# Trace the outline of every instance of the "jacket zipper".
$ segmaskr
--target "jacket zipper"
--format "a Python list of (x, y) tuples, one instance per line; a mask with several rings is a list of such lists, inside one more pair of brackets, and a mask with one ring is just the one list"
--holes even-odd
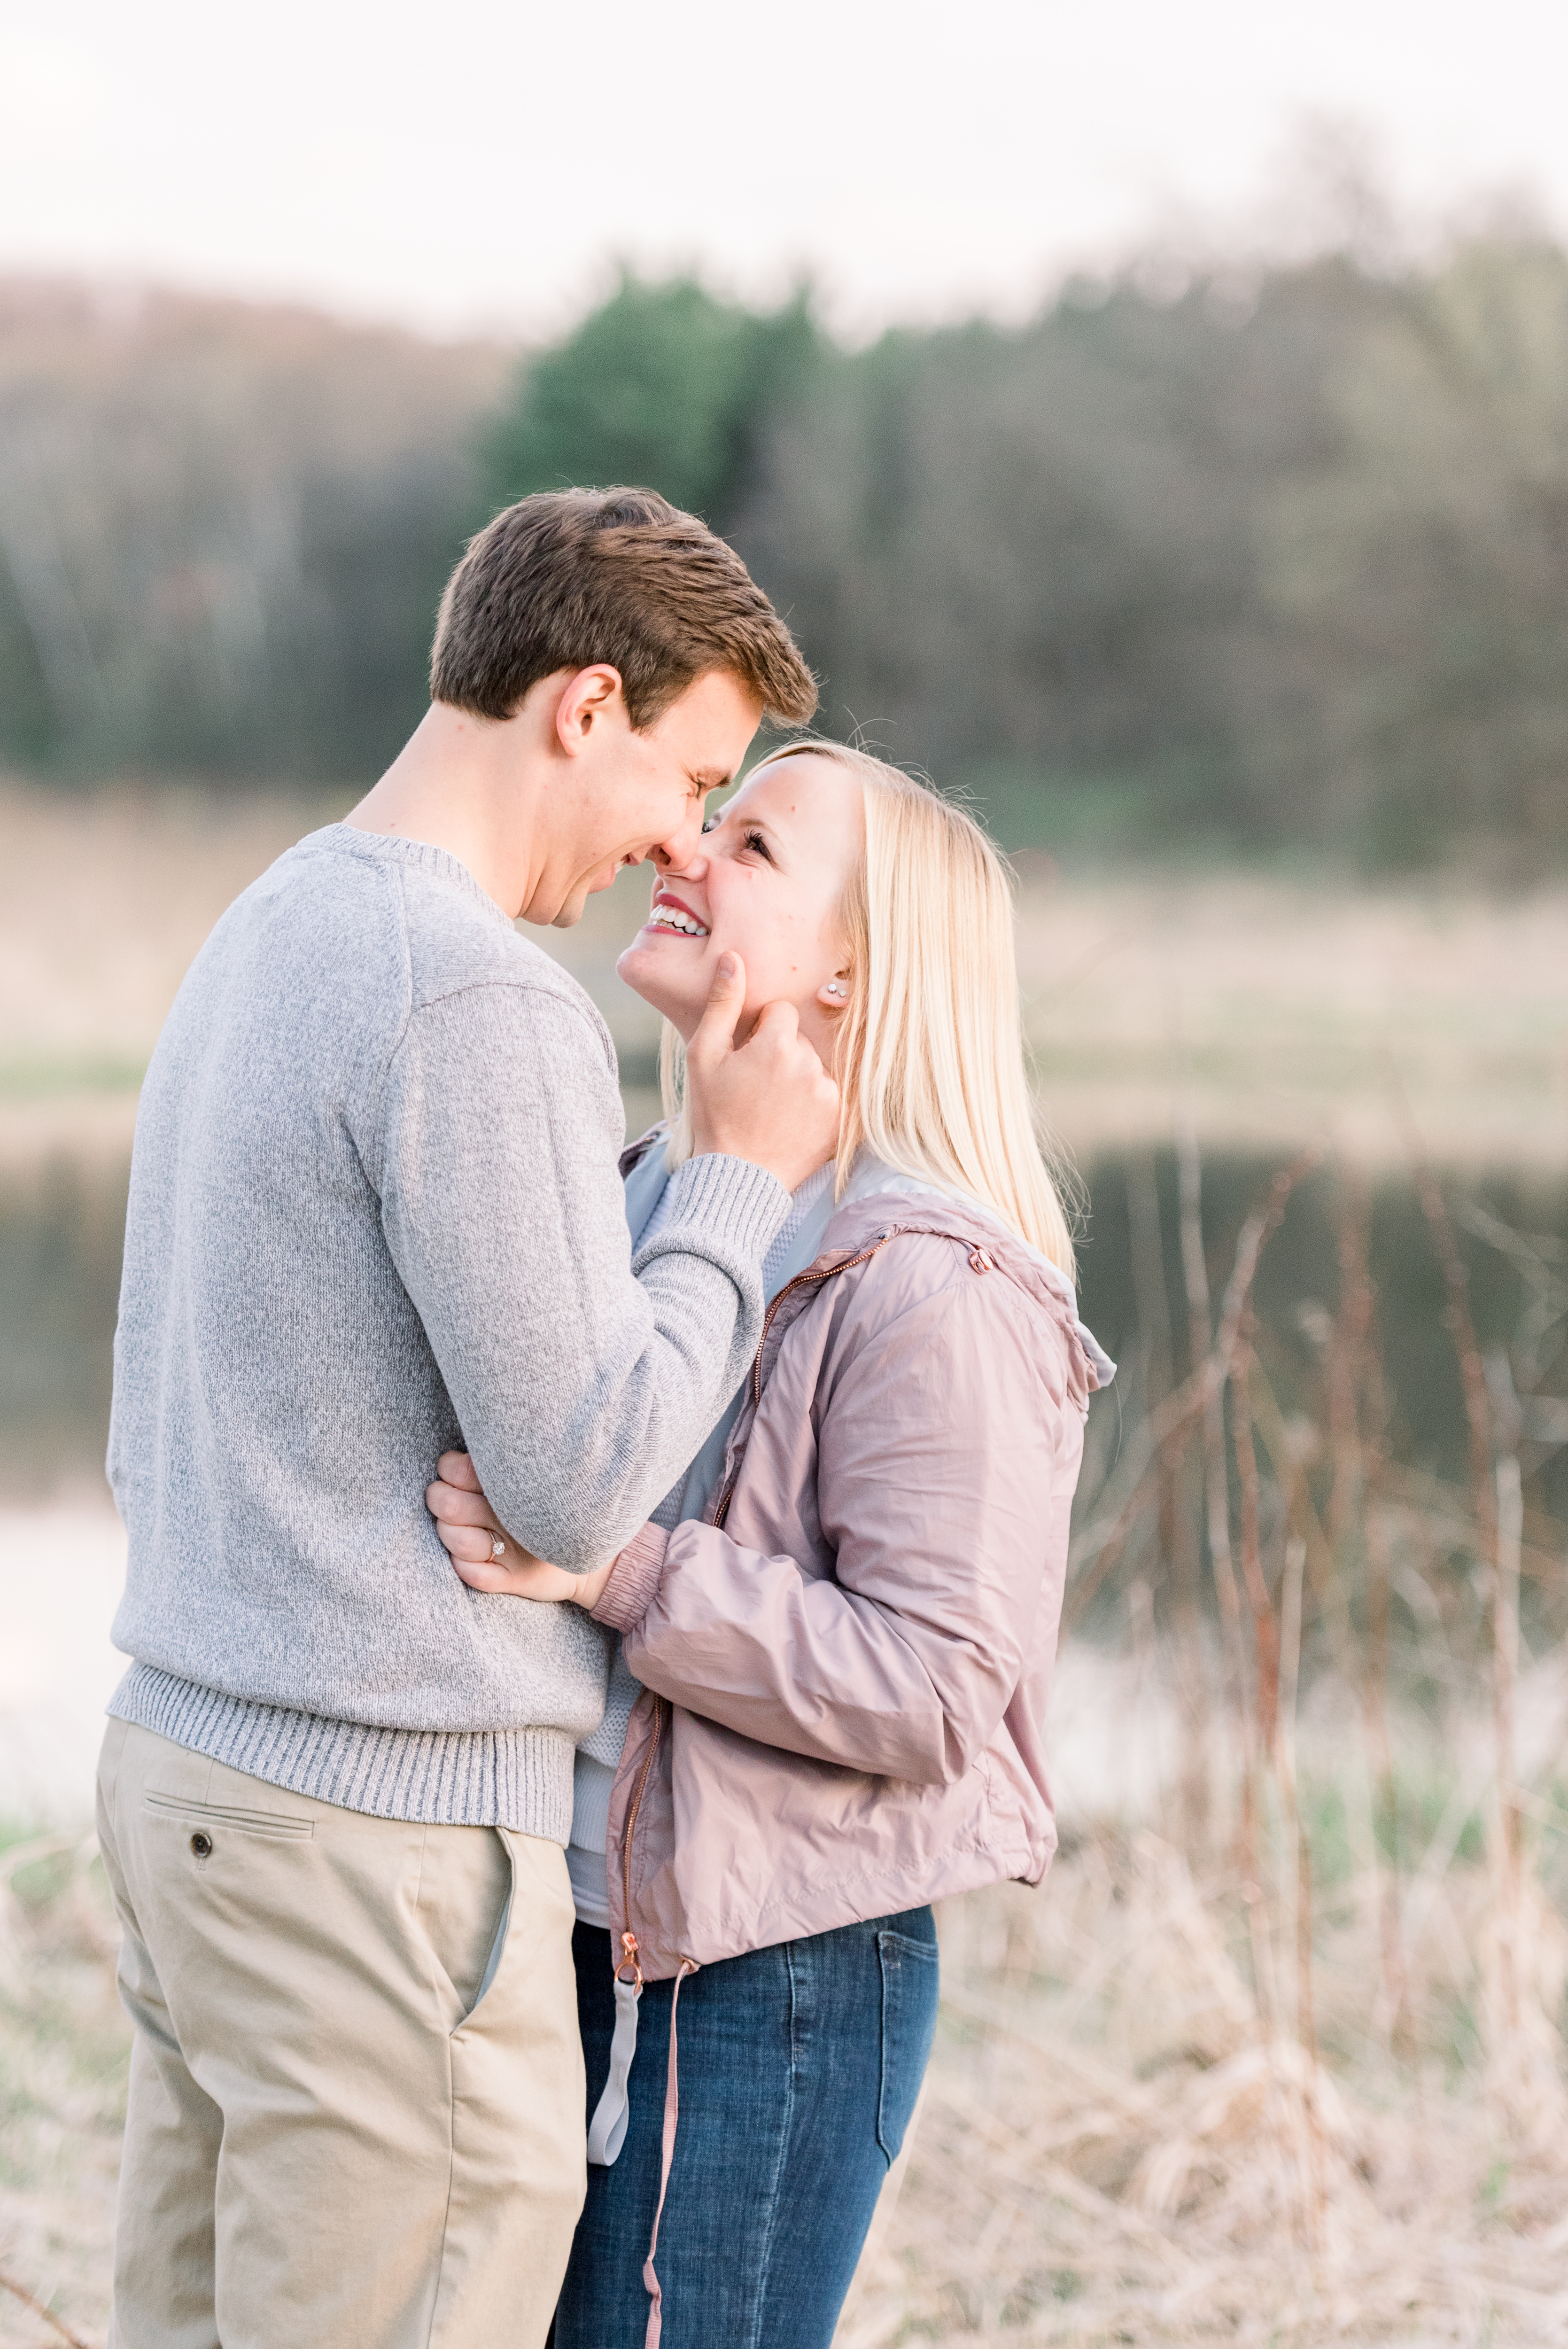
[[(654, 1733), (638, 1778), (623, 1835), (623, 1893), (625, 1927), (622, 1936), (622, 1956), (615, 1970), (619, 1975), (629, 1963), (639, 1984), (641, 1981), (637, 1939), (632, 1928), (630, 1883), (633, 1839), (643, 1797), (661, 1739), (666, 1700), (656, 1696)], [(784, 1300), (798, 1287), (814, 1285), (870, 1259), (892, 1235), (885, 1235), (859, 1256), (817, 1273), (809, 1271), (794, 1277), (773, 1299), (768, 1309), (752, 1372), (752, 1395), (754, 1406), (759, 1399), (760, 1367), (763, 1350), (774, 1316)], [(727, 1514), (738, 1469), (727, 1480), (711, 1523), (721, 1527)]]
[(819, 1271), (810, 1269), (796, 1276), (779, 1290), (768, 1308), (757, 1354), (752, 1368), (751, 1386), (753, 1405), (759, 1403), (762, 1355), (773, 1319), (785, 1299), (799, 1288), (816, 1285), (868, 1261), (886, 1244), (892, 1234), (884, 1233), (876, 1242), (858, 1255)]
[[(636, 1937), (631, 1927), (630, 1876), (633, 1837), (645, 1785), (659, 1746), (667, 1700), (656, 1696), (654, 1733), (628, 1812), (623, 1841), (623, 1888), (625, 1927), (622, 1936), (623, 1956), (615, 1970), (618, 1976), (630, 1963), (639, 1985), (642, 1982)], [(799, 1288), (814, 1286), (869, 1261), (894, 1235), (890, 1230), (860, 1254), (820, 1270), (808, 1270), (792, 1278), (776, 1295), (768, 1308), (751, 1375), (751, 1399), (754, 1409), (759, 1405), (762, 1357), (773, 1319), (785, 1299)], [(985, 1248), (954, 1234), (934, 1231), (930, 1236), (953, 1239), (966, 1249), (972, 1269), (981, 1274), (995, 1268)], [(717, 1528), (723, 1526), (738, 1476), (739, 1462), (729, 1475), (710, 1523)]]
[(661, 1740), (666, 1700), (655, 1696), (653, 1735), (640, 1772), (623, 1837), (623, 1885), (624, 1928), (622, 1936), (622, 1956), (614, 1970), (617, 1977), (630, 1965), (637, 1986), (642, 1983), (637, 1939), (632, 1928), (630, 1879), (633, 1837), (643, 1797)]
[[(890, 1231), (859, 1254), (820, 1271), (809, 1270), (796, 1276), (780, 1289), (769, 1306), (751, 1373), (751, 1399), (754, 1409), (759, 1405), (762, 1357), (773, 1319), (784, 1300), (798, 1288), (818, 1285), (870, 1260), (895, 1235)], [(953, 1239), (967, 1250), (971, 1268), (980, 1274), (995, 1268), (994, 1261), (983, 1247), (962, 1238), (957, 1235), (934, 1230), (930, 1236)], [(728, 1476), (711, 1522), (717, 1529), (723, 1526), (738, 1474), (738, 1463)]]
[[(871, 1259), (892, 1235), (884, 1234), (882, 1238), (859, 1255), (820, 1271), (808, 1271), (796, 1276), (779, 1291), (769, 1306), (751, 1374), (751, 1399), (754, 1409), (759, 1402), (762, 1355), (774, 1316), (785, 1299), (799, 1287), (817, 1285)], [(738, 1462), (727, 1480), (710, 1522), (717, 1530), (724, 1525), (738, 1474)]]

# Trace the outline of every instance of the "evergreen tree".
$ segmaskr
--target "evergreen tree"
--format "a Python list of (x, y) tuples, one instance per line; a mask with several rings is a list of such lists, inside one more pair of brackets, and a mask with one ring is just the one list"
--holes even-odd
[(630, 483), (652, 488), (723, 533), (753, 477), (759, 443), (771, 416), (799, 390), (825, 355), (803, 292), (779, 312), (763, 316), (719, 299), (689, 276), (651, 285), (624, 273), (615, 292), (560, 346), (526, 362), (485, 443), (489, 480), (498, 506), (540, 490)]

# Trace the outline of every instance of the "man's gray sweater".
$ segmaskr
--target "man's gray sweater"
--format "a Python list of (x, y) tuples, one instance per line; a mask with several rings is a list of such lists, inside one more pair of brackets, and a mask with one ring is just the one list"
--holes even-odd
[(589, 999), (443, 851), (335, 824), (285, 854), (223, 916), (182, 985), (149, 1071), (138, 1119), (115, 1365), (108, 1475), (129, 1536), (128, 1584), (113, 1638), (135, 1661), (109, 1710), (273, 1785), (398, 1820), (507, 1825), (564, 1842), (570, 1831), (573, 1747), (600, 1720), (606, 1678), (602, 1632), (581, 1610), (469, 1592), (451, 1570), (422, 1498), (441, 1450), (466, 1444), (501, 1522), (535, 1553), (579, 1570), (624, 1545), (699, 1447), (754, 1351), (762, 1319), (761, 1260), (789, 1202), (772, 1175), (734, 1157), (698, 1157), (678, 1171), (676, 1211), (633, 1269), (616, 1161), (623, 1126), (612, 1040)]

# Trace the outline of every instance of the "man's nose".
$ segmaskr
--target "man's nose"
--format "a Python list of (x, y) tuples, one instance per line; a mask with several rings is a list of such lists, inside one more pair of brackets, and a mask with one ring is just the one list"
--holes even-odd
[(702, 848), (703, 833), (703, 816), (699, 809), (679, 830), (655, 846), (651, 853), (652, 860), (661, 873), (695, 875), (706, 867), (707, 859)]

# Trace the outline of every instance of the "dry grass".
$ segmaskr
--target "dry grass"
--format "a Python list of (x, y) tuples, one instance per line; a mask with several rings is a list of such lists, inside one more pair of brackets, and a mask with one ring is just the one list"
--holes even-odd
[(113, 2205), (123, 2116), (129, 2029), (114, 1992), (115, 1920), (91, 1838), (77, 1834), (33, 1838), (0, 1853), (0, 2344), (23, 2349), (61, 2338), (60, 2323), (79, 2338), (101, 2339), (108, 2323)]
[[(1063, 1854), (1042, 1894), (1010, 1886), (956, 1906), (943, 1918), (944, 2014), (907, 2183), (841, 2327), (840, 2349), (889, 2349), (899, 2342), (1054, 2343), (1532, 2344), (1568, 2342), (1568, 2132), (1558, 2027), (1568, 1935), (1532, 1865), (1514, 1920), (1515, 1997), (1502, 2001), (1500, 1929), (1507, 1910), (1485, 1857), (1454, 1857), (1453, 1808), (1473, 1835), (1496, 1790), (1451, 1776), (1432, 1724), (1413, 1714), (1399, 1723), (1409, 1808), (1424, 1769), (1430, 1831), (1396, 1891), (1397, 2003), (1388, 1994), (1387, 1875), (1374, 1849), (1375, 1783), (1354, 1691), (1320, 1682), (1301, 1739), (1304, 1795), (1318, 1865), (1310, 1922), (1303, 1920), (1287, 1820), (1267, 1820), (1257, 1878), (1237, 1868), (1234, 1814), (1218, 1841), (1190, 1859), (1182, 1850), (1180, 1775), (1167, 1783), (1168, 1834), (1100, 1823)], [(1150, 1693), (1130, 1661), (1105, 1692), (1132, 1719)], [(1540, 1721), (1555, 1762), (1568, 1713), (1554, 1673)], [(1485, 1746), (1485, 1722), (1474, 1721), (1468, 1761)]]
[[(1568, 901), (1560, 886), (1509, 899), (1436, 883), (1382, 888), (1198, 873), (1099, 878), (1052, 874), (1045, 859), (1024, 859), (1019, 949), (1043, 1095), (1054, 1125), (1079, 1155), (1169, 1135), (1177, 1100), (1209, 1147), (1287, 1146), (1322, 1131), (1367, 1164), (1399, 1160), (1403, 1143), (1387, 1111), (1388, 1066), (1397, 1068), (1435, 1154), (1445, 1163), (1558, 1168), (1568, 1154), (1568, 991), (1561, 985)], [(137, 1079), (187, 963), (227, 903), (296, 836), (342, 812), (354, 793), (309, 802), (285, 796), (123, 788), (78, 798), (0, 782), (0, 999), (6, 1039), (0, 1062), (0, 1154), (25, 1156), (63, 1143), (126, 1146)], [(634, 1087), (645, 1085), (657, 1023), (614, 978), (614, 958), (635, 926), (647, 882), (634, 873), (591, 906), (576, 932), (532, 934), (582, 978), (607, 1011)]]
[[(944, 2024), (911, 2172), (883, 2248), (862, 2275), (840, 2333), (841, 2349), (877, 2349), (902, 2341), (1028, 2343), (1551, 2343), (1568, 2340), (1568, 2169), (1554, 2032), (1543, 2002), (1535, 2006), (1532, 2062), (1553, 2042), (1551, 2084), (1527, 2121), (1489, 2086), (1485, 2057), (1461, 2058), (1450, 2030), (1483, 1977), (1487, 1880), (1475, 1869), (1452, 1872), (1442, 1889), (1446, 1920), (1412, 1943), (1414, 2032), (1395, 2063), (1369, 2028), (1367, 1989), (1380, 1972), (1374, 1903), (1352, 1882), (1320, 1930), (1314, 1981), (1325, 2031), (1363, 2042), (1353, 2065), (1314, 2062), (1259, 2002), (1246, 1953), (1257, 1921), (1235, 1876), (1193, 1874), (1181, 1854), (1152, 1835), (1099, 1839), (1059, 1863), (1047, 1897), (1004, 1891), (975, 1900), (945, 1925)], [(1563, 1929), (1553, 1913), (1535, 1946), (1547, 1992), (1561, 1994)]]
[(1389, 1075), (1396, 1072), (1433, 1154), (1447, 1165), (1560, 1169), (1568, 1155), (1568, 992), (1563, 984), (1568, 895), (1560, 888), (1505, 896), (1432, 880), (1378, 887), (1193, 872), (1109, 878), (1039, 877), (1026, 859), (1018, 947), (1043, 1098), (1057, 1127), (1081, 1155), (1169, 1136), (1179, 1115), (1189, 1118), (1207, 1149), (1285, 1149), (1317, 1135), (1365, 1166), (1403, 1168), (1406, 1142), (1388, 1109)]
[[(1314, 2060), (1303, 2048), (1293, 1960), (1301, 1944), (1277, 1816), (1268, 1824), (1260, 1886), (1233, 1865), (1239, 1790), (1222, 1735), (1202, 1754), (1218, 1847), (1188, 1859), (1180, 1686), (1150, 1687), (1145, 1665), (1083, 1658), (1099, 1703), (1146, 1723), (1166, 1751), (1153, 1806), (1165, 1832), (1094, 1816), (1093, 1789), (1079, 1785), (1070, 1841), (1041, 1893), (1008, 1885), (944, 1912), (944, 2017), (906, 2182), (841, 2325), (839, 2349), (892, 2349), (897, 2343), (1151, 2344), (1543, 2344), (1568, 2341), (1568, 2148), (1556, 2025), (1568, 1936), (1533, 1872), (1525, 1920), (1527, 1999), (1509, 2023), (1497, 2002), (1496, 1887), (1477, 1842), (1488, 1806), (1486, 1717), (1472, 1711), (1459, 1739), (1414, 1708), (1396, 1723), (1414, 1834), (1398, 1898), (1402, 1998), (1397, 2016), (1384, 2000), (1383, 1872), (1373, 1856), (1376, 1794), (1357, 1694), (1328, 1676), (1315, 1684), (1299, 1731), (1303, 1803), (1321, 1865), (1311, 1930)], [(0, 1856), (5, 1932), (0, 2004), (0, 2268), (88, 2343), (103, 2340), (126, 2033), (112, 1997), (111, 1918), (89, 1847), (65, 1837)], [(1525, 1682), (1532, 1805), (1553, 1816), (1568, 1713), (1568, 1683), (1550, 1663)], [(53, 2336), (42, 2319), (0, 2292), (0, 2344), (36, 2349)], [(1274, 1960), (1272, 1995), (1260, 1994), (1259, 1951)], [(1218, 1654), (1203, 1651), (1205, 1687), (1222, 1679)]]
[[(1520, 1430), (1563, 1423), (1541, 1381), (1562, 1360), (1568, 1309), (1560, 1256), (1534, 1255), (1516, 1346), (1480, 1361), (1443, 1195), (1418, 1167), (1467, 1397), (1469, 1485), (1427, 1484), (1393, 1467), (1360, 1195), (1347, 1184), (1341, 1211), (1341, 1293), (1309, 1385), (1287, 1417), (1259, 1362), (1251, 1300), (1257, 1259), (1287, 1211), (1295, 1170), (1284, 1170), (1243, 1231), (1226, 1288), (1212, 1311), (1201, 1254), (1188, 1256), (1189, 1374), (1158, 1392), (1078, 1534), (1066, 1616), (1078, 1618), (1120, 1581), (1132, 1652), (1098, 1683), (1144, 1815), (1119, 1818), (1068, 1769), (1069, 1848), (1040, 1896), (1005, 1887), (944, 1920), (944, 2023), (906, 2186), (845, 2314), (841, 2349), (889, 2349), (899, 2341), (1537, 2344), (1568, 2341), (1568, 2076), (1560, 2031), (1568, 1967), (1562, 1776), (1568, 1718), (1563, 1529), (1527, 1508)], [(1532, 1584), (1532, 1651), (1521, 1624), (1522, 1577)], [(1198, 1164), (1189, 1154), (1187, 1208), (1196, 1226)]]
[(119, 1159), (129, 1151), (139, 1078), (184, 971), (226, 905), (304, 832), (341, 813), (348, 800), (318, 808), (292, 796), (127, 787), (90, 795), (47, 792), (0, 780), (0, 1162), (36, 1163), (61, 1150)]

